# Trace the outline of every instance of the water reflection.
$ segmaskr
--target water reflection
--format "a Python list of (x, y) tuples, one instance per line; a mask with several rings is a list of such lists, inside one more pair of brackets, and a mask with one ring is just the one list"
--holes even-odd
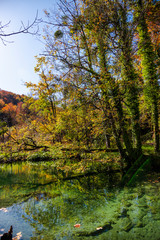
[[(6, 166), (0, 168), (0, 223), (0, 229), (7, 228), (11, 225), (15, 225), (15, 232), (22, 232), (22, 239), (43, 239), (50, 240), (57, 239), (67, 240), (71, 239), (75, 240), (82, 239), (153, 239), (159, 239), (160, 229), (159, 230), (160, 218), (160, 198), (159, 191), (160, 185), (159, 181), (152, 183), (147, 182), (135, 187), (120, 189), (111, 187), (122, 177), (119, 175), (110, 177), (110, 176), (101, 175), (69, 180), (58, 180), (56, 171), (41, 164), (35, 165), (25, 164)], [(78, 228), (74, 227), (78, 223)]]

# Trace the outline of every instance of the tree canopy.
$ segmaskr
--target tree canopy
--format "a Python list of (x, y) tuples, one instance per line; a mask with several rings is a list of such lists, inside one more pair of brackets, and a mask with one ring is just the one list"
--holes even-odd
[(101, 147), (107, 147), (111, 148), (116, 146), (120, 154), (121, 158), (126, 160), (128, 166), (132, 165), (143, 153), (144, 141), (145, 137), (149, 132), (151, 140), (155, 147), (155, 151), (159, 152), (159, 86), (158, 82), (159, 76), (159, 39), (158, 35), (159, 27), (158, 14), (159, 4), (148, 0), (122, 1), (118, 0), (114, 1), (102, 0), (98, 1), (94, 0), (71, 0), (73, 1), (59, 0), (59, 11), (56, 15), (51, 11), (45, 10), (46, 20), (46, 25), (43, 38), (46, 44), (45, 50), (41, 57), (37, 57), (37, 65), (34, 70), (40, 75), (39, 84), (25, 83), (32, 93), (32, 98), (27, 98), (26, 105), (29, 112), (31, 113), (29, 131), (25, 135), (35, 141), (38, 133), (42, 140), (49, 141), (53, 144), (58, 142), (63, 143), (72, 143), (80, 146), (84, 146), (89, 149), (96, 146)]

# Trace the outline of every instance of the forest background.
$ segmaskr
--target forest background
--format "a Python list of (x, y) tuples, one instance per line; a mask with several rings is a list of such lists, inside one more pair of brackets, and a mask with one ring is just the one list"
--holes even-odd
[(99, 0), (71, 1), (59, 0), (59, 14), (45, 10), (46, 19), (44, 21), (46, 25), (43, 38), (46, 43), (45, 51), (37, 59), (37, 65), (35, 69), (40, 78), (38, 84), (26, 83), (26, 87), (30, 89), (32, 96), (17, 95), (1, 90), (0, 95), (0, 135), (1, 139), (0, 146), (0, 156), (1, 162), (12, 162), (18, 160), (53, 160), (60, 169), (67, 166), (70, 170), (76, 167), (78, 172), (86, 171), (89, 167), (95, 169), (113, 165), (122, 169), (129, 168), (135, 164), (139, 158), (145, 163), (149, 156), (155, 167), (159, 166), (159, 85), (160, 73), (159, 69), (160, 63), (160, 2), (147, 0), (124, 1), (116, 0)]

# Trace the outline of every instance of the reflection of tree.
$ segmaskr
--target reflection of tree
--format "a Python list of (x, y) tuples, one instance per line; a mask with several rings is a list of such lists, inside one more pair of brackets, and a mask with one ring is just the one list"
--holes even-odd
[[(107, 186), (112, 185), (113, 181), (109, 175), (101, 174), (96, 175), (77, 178), (78, 179), (74, 178), (70, 180), (66, 179), (62, 180), (57, 180), (63, 178), (62, 173), (60, 172), (56, 172), (55, 169), (47, 168), (40, 164), (29, 164), (24, 163), (18, 164), (7, 165), (0, 169), (0, 186), (4, 186), (0, 190), (0, 207), (6, 207), (10, 206), (14, 203), (25, 201), (42, 193), (51, 197), (55, 196), (55, 190), (57, 186), (64, 185), (69, 192), (72, 185), (72, 191), (77, 192), (83, 194), (90, 192), (97, 194), (97, 189), (101, 189)], [(54, 190), (52, 193), (52, 188)], [(59, 195), (59, 189), (58, 192)]]
[(104, 187), (109, 186), (110, 178), (104, 174), (82, 177), (70, 180), (57, 180), (59, 176), (61, 178), (61, 173), (54, 174), (54, 170), (45, 167), (40, 164), (32, 164), (34, 165), (26, 164), (15, 164), (6, 166), (0, 169), (0, 185), (3, 185), (3, 189), (0, 189), (0, 201), (3, 207), (11, 206), (14, 203), (25, 201), (23, 205), (25, 209), (24, 220), (29, 221), (35, 232), (35, 237), (31, 238), (37, 240), (38, 236), (42, 239), (62, 239), (63, 235), (68, 236), (72, 239), (71, 235), (75, 233), (74, 225), (79, 222), (83, 225), (87, 226), (90, 216), (97, 227), (97, 222), (101, 214), (96, 211), (101, 205), (102, 209), (106, 202), (106, 198), (109, 199), (110, 195), (102, 190)]
[[(77, 222), (83, 224), (81, 226), (88, 225), (87, 221), (92, 218), (92, 223), (97, 225), (102, 213), (97, 212), (98, 209), (106, 205), (106, 198), (113, 197), (113, 194), (107, 196), (99, 186), (104, 184), (102, 177), (102, 181), (97, 177), (89, 177), (78, 180), (67, 182), (60, 183), (59, 185), (52, 185), (52, 187), (49, 191), (50, 196), (55, 196), (49, 199), (42, 200), (38, 202), (34, 200), (28, 202), (27, 206), (25, 209), (26, 214), (24, 218), (29, 221), (31, 225), (35, 231), (35, 235), (45, 239), (62, 239), (63, 236), (70, 236), (70, 239), (72, 239), (72, 234), (76, 233), (76, 229), (74, 229), (74, 226)], [(57, 190), (58, 191), (61, 192), (61, 195), (56, 196)]]
[(39, 165), (35, 165), (35, 166), (27, 164), (13, 164), (11, 165), (6, 165), (2, 168), (0, 168), (0, 186), (3, 186), (3, 188), (0, 188), (0, 207), (6, 207), (10, 206), (14, 203), (25, 201), (34, 196), (35, 196), (41, 192), (44, 192), (47, 185), (45, 186), (46, 183), (50, 182), (53, 177), (52, 172), (53, 171), (45, 170), (43, 166)]

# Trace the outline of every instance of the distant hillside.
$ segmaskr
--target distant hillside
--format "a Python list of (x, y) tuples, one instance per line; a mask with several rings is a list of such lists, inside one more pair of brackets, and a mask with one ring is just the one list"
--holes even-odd
[(21, 95), (17, 94), (7, 91), (0, 89), (0, 99), (2, 102), (2, 99), (5, 104), (12, 103), (13, 105), (17, 105), (19, 102), (23, 102), (24, 96), (26, 95)]
[[(17, 122), (17, 117), (24, 113), (24, 111), (22, 107), (24, 101), (25, 95), (21, 95), (17, 94), (7, 91), (0, 89), (0, 123), (3, 122), (4, 122), (10, 127), (16, 124)], [(0, 126), (0, 134), (1, 132), (1, 124)]]

